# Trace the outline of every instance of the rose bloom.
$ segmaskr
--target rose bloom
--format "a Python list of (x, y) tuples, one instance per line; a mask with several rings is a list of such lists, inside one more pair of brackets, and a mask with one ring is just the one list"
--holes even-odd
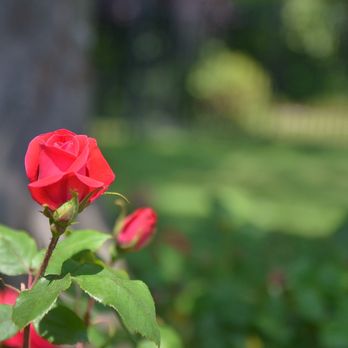
[[(54, 348), (58, 346), (53, 345), (38, 335), (35, 330), (33, 325), (30, 325), (30, 336), (31, 348)], [(0, 304), (14, 305), (16, 301), (18, 294), (17, 292), (9, 288), (6, 288), (0, 292)], [(8, 347), (21, 348), (23, 344), (23, 340), (24, 336), (23, 329), (14, 336), (4, 341), (0, 342), (0, 346)]]
[(154, 210), (150, 208), (140, 208), (125, 218), (122, 224), (122, 226), (117, 236), (117, 242), (119, 246), (123, 249), (131, 249), (138, 250), (143, 247), (149, 242), (155, 231), (157, 222), (157, 216)]
[(30, 142), (25, 157), (25, 165), (26, 173), (30, 182), (28, 186), (33, 199), (41, 205), (47, 205), (51, 210), (55, 210), (64, 203), (72, 198), (72, 192), (77, 192), (79, 201), (80, 202), (89, 195), (88, 202), (92, 202), (105, 192), (116, 177), (99, 149), (96, 140), (85, 135), (78, 135), (68, 130), (60, 129), (55, 131), (39, 135)]

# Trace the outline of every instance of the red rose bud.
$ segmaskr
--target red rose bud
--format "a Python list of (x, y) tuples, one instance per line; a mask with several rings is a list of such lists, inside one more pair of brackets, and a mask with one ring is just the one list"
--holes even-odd
[[(38, 335), (33, 325), (30, 325), (30, 348), (55, 348), (56, 346), (47, 341)], [(22, 348), (23, 344), (24, 334), (22, 329), (21, 331), (17, 333), (13, 336), (4, 341), (0, 342), (0, 346), (10, 347), (17, 348)], [(18, 292), (8, 288), (6, 288), (0, 292), (0, 304), (14, 305), (18, 296)]]
[(29, 145), (25, 157), (25, 169), (30, 182), (28, 186), (33, 199), (42, 205), (48, 206), (51, 210), (55, 210), (63, 204), (72, 198), (72, 193), (76, 192), (80, 204), (86, 198), (89, 203), (95, 200), (106, 191), (115, 178), (115, 175), (99, 149), (96, 140), (85, 135), (78, 135), (68, 130), (61, 129), (55, 131), (39, 135), (32, 140)]
[(157, 222), (157, 216), (153, 209), (149, 208), (140, 208), (133, 213), (127, 216), (124, 220), (117, 236), (117, 242), (119, 247), (123, 249), (129, 249), (138, 250), (148, 244), (155, 231)]

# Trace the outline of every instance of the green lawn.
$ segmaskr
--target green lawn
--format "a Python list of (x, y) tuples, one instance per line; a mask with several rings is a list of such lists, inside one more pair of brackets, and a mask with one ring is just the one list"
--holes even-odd
[(334, 230), (348, 211), (348, 149), (308, 147), (268, 142), (232, 135), (228, 137), (201, 131), (187, 132), (162, 131), (141, 140), (122, 131), (115, 126), (99, 128), (97, 124), (95, 134), (117, 174), (113, 190), (126, 194), (134, 202), (145, 200), (156, 207), (165, 221), (185, 229), (189, 223), (205, 217), (209, 214), (212, 201), (218, 200), (232, 215), (236, 224), (250, 223), (267, 230), (275, 230), (310, 235), (327, 234)]

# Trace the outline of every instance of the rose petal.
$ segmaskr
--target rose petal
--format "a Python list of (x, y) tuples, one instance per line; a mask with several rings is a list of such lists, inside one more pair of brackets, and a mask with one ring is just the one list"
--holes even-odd
[(151, 238), (155, 230), (157, 220), (157, 216), (153, 209), (149, 208), (140, 208), (133, 213), (127, 216), (124, 221), (121, 230), (118, 235), (117, 239), (120, 245), (126, 248), (134, 246), (135, 249), (138, 250), (147, 244)]
[(53, 132), (48, 133), (40, 135), (36, 137), (29, 143), (27, 151), (25, 157), (25, 170), (30, 182), (36, 180), (38, 175), (39, 158), (40, 156), (41, 149), (41, 145), (50, 137)]
[(88, 177), (83, 175), (77, 174), (77, 176), (81, 182), (88, 186), (90, 189), (89, 193), (96, 191), (89, 199), (89, 202), (91, 202), (98, 198), (99, 197), (106, 191), (107, 187), (101, 182)]
[(69, 130), (61, 129), (56, 131), (40, 135), (33, 140), (26, 158), (26, 168), (30, 183), (28, 187), (34, 200), (42, 205), (47, 204), (51, 209), (55, 209), (70, 199), (73, 191), (77, 191), (80, 203), (88, 194), (88, 201), (91, 202), (101, 195), (109, 186), (114, 181), (115, 176), (109, 165), (103, 156), (98, 147), (95, 139), (89, 138), (85, 135), (77, 135)]
[(76, 133), (72, 132), (72, 131), (62, 128), (57, 130), (56, 130), (50, 133), (56, 134), (62, 136), (76, 136)]
[(59, 148), (66, 152), (67, 152), (75, 156), (78, 155), (79, 151), (79, 143), (77, 139), (74, 136), (70, 135), (62, 135), (54, 134), (46, 141), (46, 145), (49, 146)]
[(62, 187), (58, 184), (63, 177), (63, 175), (56, 175), (58, 176), (47, 177), (33, 182), (28, 185), (29, 190), (33, 199), (41, 205), (47, 204), (50, 208), (50, 209), (54, 210), (60, 206), (59, 202), (61, 201), (62, 197)]
[(80, 174), (85, 175), (87, 170), (86, 165), (89, 154), (89, 150), (88, 137), (84, 135), (79, 135), (75, 137), (76, 141), (78, 141), (81, 152), (78, 155), (75, 160), (70, 166), (68, 169), (69, 172), (75, 172)]
[[(56, 346), (47, 341), (38, 335), (33, 326), (34, 325), (30, 325), (30, 338), (31, 336), (30, 343), (31, 341), (30, 347), (33, 348), (55, 348)], [(8, 339), (3, 342), (0, 343), (4, 344), (6, 347), (17, 348), (22, 348), (23, 344), (24, 337), (24, 333), (22, 329), (20, 332), (19, 332), (14, 336)]]
[(67, 201), (72, 198), (72, 193), (77, 192), (80, 203), (86, 196), (97, 188), (103, 188), (103, 183), (76, 173), (69, 173), (64, 175), (46, 178), (39, 180), (28, 185), (29, 189), (34, 200), (36, 200), (40, 205), (47, 204), (50, 209), (54, 210)]
[(52, 348), (57, 347), (46, 340), (39, 336), (35, 329), (33, 325), (30, 325), (31, 337), (31, 348)]
[(69, 167), (73, 164), (77, 157), (68, 152), (67, 152), (59, 148), (50, 146), (44, 144), (40, 146), (42, 149), (39, 158), (39, 175), (38, 180), (43, 178), (62, 174), (62, 173), (66, 172)]
[(90, 153), (87, 165), (88, 172), (88, 176), (104, 183), (105, 187), (108, 187), (115, 179), (115, 175), (111, 168), (98, 147), (96, 140), (92, 138), (89, 138)]
[(18, 296), (18, 293), (14, 290), (10, 288), (6, 287), (0, 292), (0, 304), (14, 305)]

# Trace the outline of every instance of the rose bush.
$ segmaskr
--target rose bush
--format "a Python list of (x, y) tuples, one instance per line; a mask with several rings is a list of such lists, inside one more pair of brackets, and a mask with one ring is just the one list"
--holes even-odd
[[(121, 346), (127, 335), (112, 328), (115, 322), (107, 320), (107, 328), (99, 323), (105, 322), (105, 311), (94, 305), (99, 302), (116, 312), (124, 330), (135, 337), (140, 336), (160, 347), (160, 330), (156, 320), (156, 311), (152, 297), (147, 285), (138, 280), (132, 280), (125, 270), (120, 270), (115, 262), (123, 253), (117, 253), (117, 239), (106, 233), (93, 230), (76, 230), (72, 227), (80, 212), (91, 202), (105, 192), (116, 177), (97, 146), (96, 140), (85, 135), (79, 135), (64, 129), (55, 131), (39, 135), (30, 142), (25, 158), (25, 169), (30, 182), (28, 186), (32, 196), (44, 208), (42, 212), (48, 219), (48, 223), (51, 233), (51, 239), (47, 248), (39, 251), (34, 240), (23, 231), (17, 231), (0, 224), (0, 273), (10, 276), (27, 275), (27, 283), (22, 282), (19, 291), (4, 283), (6, 290), (0, 293), (0, 347), (29, 348), (53, 348), (57, 345), (74, 345), (80, 347), (87, 343), (96, 348)], [(140, 209), (124, 219), (126, 207), (124, 205), (113, 231), (120, 231), (120, 245), (126, 248), (139, 249), (148, 242), (154, 231), (157, 217), (153, 210), (149, 208)], [(98, 255), (97, 251), (108, 241), (113, 241), (112, 247), (108, 248), (110, 255)], [(71, 287), (78, 288), (80, 296), (74, 296), (75, 291), (70, 292), (69, 300), (61, 295)], [(127, 201), (125, 197), (116, 192), (108, 192), (120, 197)], [(85, 300), (88, 304), (85, 309), (81, 305)], [(62, 236), (64, 241), (58, 242)]]
[(80, 202), (87, 198), (89, 203), (95, 200), (106, 191), (115, 178), (115, 175), (99, 149), (96, 140), (85, 135), (78, 135), (68, 130), (61, 129), (54, 131), (39, 135), (32, 140), (29, 145), (25, 157), (25, 165), (26, 173), (30, 182), (28, 187), (32, 196), (35, 201), (42, 205), (47, 205), (51, 210), (55, 210), (60, 206), (71, 198), (73, 191), (77, 193)]
[[(39, 336), (35, 330), (33, 325), (30, 325), (30, 336), (31, 348), (53, 348), (57, 347)], [(18, 296), (18, 294), (16, 291), (9, 288), (4, 288), (0, 293), (0, 304), (14, 305)], [(1, 346), (15, 348), (20, 348), (23, 346), (23, 342), (24, 334), (22, 330), (12, 337), (0, 343)]]
[(149, 242), (155, 231), (157, 222), (157, 216), (154, 210), (150, 208), (141, 208), (126, 217), (123, 222), (117, 236), (117, 242), (119, 246), (123, 249), (131, 249), (138, 250), (145, 246)]

